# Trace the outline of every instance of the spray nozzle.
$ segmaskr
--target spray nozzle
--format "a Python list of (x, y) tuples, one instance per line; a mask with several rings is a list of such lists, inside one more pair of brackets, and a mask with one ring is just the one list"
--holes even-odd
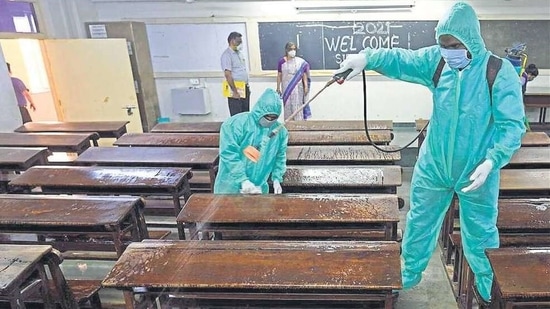
[(339, 84), (343, 84), (346, 79), (353, 70), (351, 69), (349, 69), (345, 71), (334, 75), (333, 78), (333, 80), (337, 82)]

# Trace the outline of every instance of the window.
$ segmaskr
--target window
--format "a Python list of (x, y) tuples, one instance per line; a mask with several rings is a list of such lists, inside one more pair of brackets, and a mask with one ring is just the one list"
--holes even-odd
[(39, 29), (33, 3), (7, 0), (0, 0), (0, 32), (23, 33), (39, 33)]

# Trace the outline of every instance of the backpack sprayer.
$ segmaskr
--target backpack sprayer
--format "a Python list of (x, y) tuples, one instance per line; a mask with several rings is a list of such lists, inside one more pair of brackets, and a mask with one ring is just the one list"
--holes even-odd
[[(353, 70), (349, 69), (335, 75), (326, 83), (322, 89), (317, 92), (314, 96), (293, 113), (272, 131), (269, 133), (268, 138), (271, 138), (277, 134), (285, 125), (289, 121), (300, 112), (328, 87), (335, 83), (342, 84)], [(374, 148), (380, 151), (388, 153), (398, 152), (408, 147), (417, 140), (427, 126), (427, 124), (413, 140), (405, 146), (397, 149), (390, 150), (384, 149), (376, 145), (372, 140), (368, 131), (367, 112), (367, 102), (366, 79), (365, 70), (362, 71), (363, 83), (363, 95), (364, 109), (363, 118), (367, 139)], [(251, 146), (246, 147), (243, 151), (243, 154), (249, 159), (255, 163), (257, 163), (260, 158), (260, 147)]]

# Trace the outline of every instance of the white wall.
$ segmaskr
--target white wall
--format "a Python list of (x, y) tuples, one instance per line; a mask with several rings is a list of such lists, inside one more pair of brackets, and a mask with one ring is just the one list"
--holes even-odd
[(0, 114), (0, 132), (11, 132), (22, 124), (22, 120), (19, 111), (12, 83), (5, 64), (5, 59), (3, 55), (1, 45), (0, 47), (0, 107), (2, 111)]
[[(47, 23), (54, 37), (65, 37), (84, 36), (84, 21), (143, 21), (147, 23), (234, 22), (246, 22), (251, 71), (252, 103), (268, 87), (275, 87), (275, 73), (260, 71), (259, 43), (257, 33), (257, 23), (263, 21), (338, 20), (437, 20), (455, 0), (416, 0), (416, 7), (411, 11), (341, 14), (296, 14), (291, 1), (217, 1), (197, 0), (193, 3), (171, 0), (78, 0), (74, 1), (54, 0), (38, 0), (43, 10), (52, 14)], [(226, 100), (220, 94), (222, 74), (180, 72), (171, 74), (155, 73), (162, 117), (171, 117), (173, 121), (191, 119), (195, 121), (222, 120), (229, 115)], [(411, 122), (418, 118), (429, 118), (431, 111), (431, 95), (427, 90), (419, 86), (391, 80), (381, 76), (372, 74), (368, 76), (369, 108), (368, 113), (370, 119), (392, 119), (396, 122)], [(341, 86), (336, 85), (329, 88), (312, 103), (313, 119), (360, 119), (362, 115), (362, 98), (360, 77)], [(475, 8), (481, 19), (550, 19), (550, 1), (546, 0), (473, 0), (469, 1)], [(170, 94), (171, 89), (191, 86), (188, 78), (200, 78), (202, 86), (206, 86), (212, 113), (205, 116), (179, 116), (172, 113)], [(549, 70), (542, 70), (540, 76), (528, 86), (550, 92), (550, 78)], [(330, 76), (330, 72), (314, 72), (312, 93), (322, 88), (326, 81)]]

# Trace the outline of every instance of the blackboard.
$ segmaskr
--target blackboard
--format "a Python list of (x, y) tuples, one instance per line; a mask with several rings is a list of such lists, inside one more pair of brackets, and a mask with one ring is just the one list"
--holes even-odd
[(243, 53), (247, 63), (249, 66), (246, 33), (246, 28), (245, 23), (227, 23), (209, 24), (206, 23), (202, 24), (150, 24), (146, 25), (150, 49), (153, 68), (154, 72), (189, 72), (196, 71), (200, 72), (207, 71), (222, 72), (220, 61), (221, 54), (228, 48), (227, 38), (230, 32), (237, 31), (243, 35)]
[(505, 48), (510, 47), (515, 43), (526, 43), (527, 47), (526, 52), (528, 56), (527, 62), (536, 64), (538, 68), (546, 69), (550, 69), (550, 20), (522, 20), (518, 21), (508, 20), (492, 20), (490, 21), (481, 21), (481, 31), (487, 48), (495, 54), (502, 57), (505, 56)]
[[(278, 61), (284, 54), (284, 47), (287, 42), (295, 42), (299, 49), (298, 54), (309, 62), (312, 70), (330, 70), (338, 68), (341, 61), (349, 54), (354, 54), (367, 47), (378, 48), (398, 48), (416, 49), (435, 44), (435, 28), (438, 21), (317, 21), (315, 22), (262, 22), (258, 24), (260, 49), (262, 70), (276, 70)], [(482, 34), (484, 38), (488, 49), (500, 56), (504, 56), (504, 49), (518, 42), (527, 43), (528, 63), (535, 63), (540, 68), (550, 68), (550, 54), (549, 50), (550, 38), (550, 21), (546, 20), (534, 21), (490, 20), (492, 21), (481, 21)]]

